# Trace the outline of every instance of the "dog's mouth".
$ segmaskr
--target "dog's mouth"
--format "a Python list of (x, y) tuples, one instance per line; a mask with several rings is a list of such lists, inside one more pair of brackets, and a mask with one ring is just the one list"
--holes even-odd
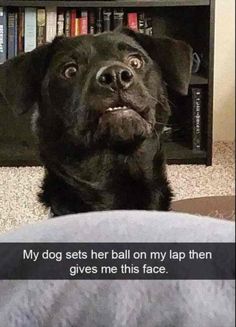
[(135, 146), (151, 135), (153, 131), (153, 126), (148, 120), (146, 116), (149, 111), (127, 104), (116, 104), (105, 109), (100, 117), (95, 135), (95, 138), (102, 141), (104, 145), (105, 144), (122, 151), (127, 145), (130, 146), (130, 145)]
[(118, 117), (119, 113), (121, 115), (124, 117), (127, 115), (128, 116), (133, 114), (137, 114), (138, 115), (145, 120), (148, 121), (148, 116), (149, 108), (142, 108), (140, 105), (140, 107), (130, 104), (117, 104), (119, 105), (111, 106), (110, 106), (104, 110), (102, 115), (107, 114), (117, 114)]

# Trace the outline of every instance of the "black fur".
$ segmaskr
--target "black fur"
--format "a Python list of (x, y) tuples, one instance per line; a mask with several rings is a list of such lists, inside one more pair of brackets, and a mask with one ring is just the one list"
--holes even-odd
[[(99, 210), (130, 209), (169, 210), (172, 193), (166, 176), (165, 165), (161, 143), (161, 135), (162, 129), (168, 118), (170, 111), (167, 99), (166, 85), (186, 95), (191, 69), (191, 49), (183, 42), (170, 39), (157, 39), (125, 29), (121, 31), (106, 33), (95, 36), (90, 35), (73, 38), (56, 38), (52, 43), (10, 61), (0, 67), (0, 90), (10, 105), (18, 112), (25, 112), (35, 103), (37, 103), (36, 131), (39, 139), (39, 150), (46, 172), (39, 198), (41, 202), (51, 209), (54, 216), (72, 213)], [(111, 112), (106, 108), (127, 106), (127, 108)], [(68, 78), (67, 67), (76, 71)], [(137, 62), (142, 67), (134, 67), (133, 58)]]

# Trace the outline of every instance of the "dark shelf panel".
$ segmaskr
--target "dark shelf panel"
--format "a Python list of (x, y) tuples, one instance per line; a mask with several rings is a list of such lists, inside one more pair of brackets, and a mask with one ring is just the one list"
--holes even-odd
[(204, 77), (197, 74), (193, 74), (191, 78), (190, 84), (193, 85), (207, 85), (208, 83), (208, 79)]
[(179, 0), (167, 0), (145, 1), (32, 1), (22, 0), (14, 1), (0, 0), (0, 6), (24, 6), (43, 7), (47, 6), (68, 7), (159, 7), (182, 6), (210, 6), (210, 0), (191, 0), (187, 1)]
[(4, 143), (0, 142), (0, 166), (8, 166), (12, 167), (17, 166), (15, 167), (24, 166), (39, 166), (41, 165), (35, 149), (33, 146), (29, 147), (27, 147), (22, 144), (16, 143), (17, 142), (12, 142), (9, 144)]
[(206, 164), (206, 160), (207, 156), (205, 151), (194, 151), (184, 144), (176, 143), (172, 142), (166, 142), (164, 146), (168, 165), (169, 164)]

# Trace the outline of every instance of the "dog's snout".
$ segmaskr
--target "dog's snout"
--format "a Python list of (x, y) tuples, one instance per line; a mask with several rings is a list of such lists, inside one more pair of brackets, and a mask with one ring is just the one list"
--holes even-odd
[(112, 66), (101, 68), (98, 72), (96, 78), (96, 80), (99, 86), (105, 87), (114, 91), (114, 90), (123, 89), (127, 89), (132, 85), (134, 76), (132, 72), (129, 68), (125, 68), (121, 66), (115, 65), (117, 66)]

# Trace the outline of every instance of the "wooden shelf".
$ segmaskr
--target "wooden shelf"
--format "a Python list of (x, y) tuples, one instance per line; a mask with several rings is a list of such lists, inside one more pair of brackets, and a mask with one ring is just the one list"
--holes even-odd
[(109, 7), (168, 7), (173, 6), (171, 7), (178, 6), (210, 6), (210, 0), (191, 0), (187, 1), (179, 0), (167, 0), (145, 1), (34, 1), (22, 0), (14, 1), (0, 0), (0, 6), (22, 6), (43, 7), (47, 6), (68, 7)]
[(167, 161), (168, 164), (206, 164), (206, 157), (207, 159), (206, 151), (194, 151), (185, 144), (170, 142), (166, 142), (164, 145)]
[(190, 84), (193, 85), (207, 85), (208, 83), (208, 79), (202, 76), (197, 74), (193, 74), (191, 78)]
[(14, 142), (12, 142), (8, 144), (0, 142), (0, 166), (8, 166), (12, 167), (17, 166), (15, 167), (24, 166), (40, 166), (41, 164), (39, 159), (37, 155), (36, 147), (31, 145), (32, 146), (25, 146), (24, 144), (13, 141)]

